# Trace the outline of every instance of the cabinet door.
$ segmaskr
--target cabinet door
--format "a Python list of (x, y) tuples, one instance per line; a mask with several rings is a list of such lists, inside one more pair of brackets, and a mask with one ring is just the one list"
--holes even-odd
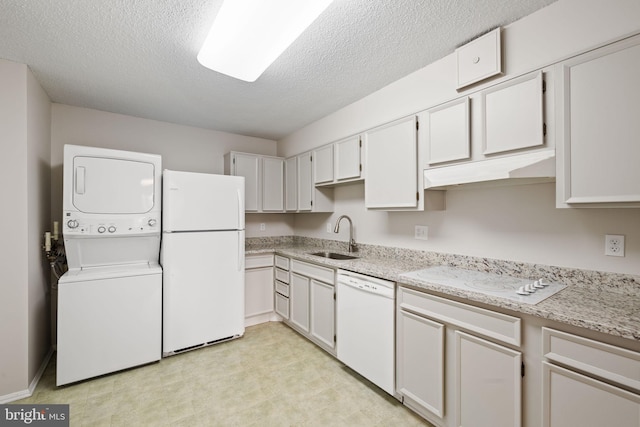
[(470, 158), (470, 104), (468, 96), (436, 108), (429, 110), (426, 115), (427, 121), (425, 124), (427, 128), (428, 150), (428, 163), (431, 165), (439, 163)]
[(245, 177), (245, 210), (254, 212), (258, 211), (259, 205), (258, 192), (259, 194), (259, 163), (260, 157), (255, 155), (235, 153), (233, 157), (233, 168), (235, 176), (241, 176)]
[(313, 184), (312, 175), (312, 163), (311, 154), (310, 152), (304, 153), (298, 156), (297, 167), (297, 186), (298, 210), (303, 211), (311, 211), (312, 207), (312, 188)]
[(296, 211), (298, 208), (297, 195), (297, 157), (293, 157), (285, 160), (285, 210), (289, 212), (292, 211)]
[(521, 427), (521, 353), (476, 337), (455, 330), (456, 374), (456, 403), (456, 426), (499, 427)]
[(262, 160), (262, 211), (280, 212), (284, 210), (284, 159), (265, 157)]
[(397, 391), (441, 419), (444, 414), (444, 325), (413, 314), (400, 310), (398, 315), (397, 336), (397, 350), (396, 373)]
[(542, 71), (511, 80), (481, 93), (481, 98), (483, 117), (484, 154), (498, 153), (525, 148), (544, 145), (543, 100), (543, 88)]
[(640, 425), (640, 396), (574, 372), (543, 362), (543, 427), (600, 427), (605, 426), (628, 427), (636, 427)]
[(415, 116), (411, 116), (370, 131), (365, 134), (365, 154), (366, 158), (365, 179), (365, 207), (370, 208), (386, 209), (403, 208), (414, 208), (418, 206), (417, 151), (417, 120)]
[(330, 348), (335, 348), (335, 301), (334, 297), (335, 293), (334, 286), (315, 280), (311, 280), (310, 284), (311, 288), (310, 304), (311, 310), (311, 334), (320, 341)]
[(637, 164), (640, 157), (640, 145), (637, 140), (640, 133), (640, 87), (637, 80), (640, 75), (640, 37), (636, 37), (577, 57), (558, 67), (560, 82), (558, 92), (558, 123), (559, 129), (557, 185), (558, 202), (573, 204), (600, 203), (634, 203), (636, 207), (640, 201), (640, 169)]
[(271, 312), (273, 311), (273, 267), (258, 268), (245, 270), (245, 318), (249, 318), (255, 316)]
[(309, 333), (309, 313), (310, 279), (295, 273), (291, 273), (290, 294), (289, 298), (290, 306), (289, 318), (290, 322), (304, 331)]
[(334, 180), (333, 145), (328, 145), (314, 150), (313, 155), (314, 159), (313, 163), (314, 167), (314, 184), (330, 183)]
[(335, 143), (335, 175), (336, 181), (340, 181), (353, 179), (357, 179), (361, 177), (361, 138), (358, 136)]

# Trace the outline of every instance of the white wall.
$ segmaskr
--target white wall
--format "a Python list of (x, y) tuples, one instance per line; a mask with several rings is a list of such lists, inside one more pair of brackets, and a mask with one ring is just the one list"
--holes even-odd
[(25, 173), (27, 177), (28, 219), (28, 281), (29, 285), (28, 296), (28, 317), (29, 355), (28, 378), (33, 379), (51, 347), (50, 322), (50, 302), (49, 265), (42, 250), (43, 232), (52, 230), (50, 201), (51, 161), (51, 104), (47, 95), (30, 71), (28, 72), (26, 89), (28, 126), (27, 131), (27, 155)]
[(33, 77), (26, 65), (0, 60), (0, 135), (3, 155), (0, 159), (0, 179), (3, 184), (3, 207), (0, 211), (0, 230), (3, 240), (0, 250), (0, 270), (2, 274), (0, 289), (0, 376), (0, 400), (11, 399), (11, 396), (26, 396), (28, 389), (50, 348), (48, 321), (48, 270), (42, 251), (42, 237), (50, 220), (49, 185), (50, 141), (49, 135), (50, 103), (47, 96)]
[[(579, 209), (565, 210), (555, 209), (554, 184), (546, 184), (493, 188), (471, 188), (447, 192), (447, 210), (440, 212), (402, 213), (366, 211), (363, 202), (363, 184), (335, 188), (335, 215), (299, 214), (295, 217), (295, 234), (304, 236), (336, 238), (335, 234), (326, 232), (326, 222), (334, 223), (339, 214), (348, 214), (355, 220), (357, 241), (365, 243), (423, 249), (432, 251), (640, 275), (640, 211), (636, 209)], [(503, 32), (503, 50), (505, 71), (509, 76), (549, 65), (574, 54), (640, 31), (640, 3), (636, 0), (617, 0), (606, 2), (595, 0), (561, 0), (506, 27)], [(278, 143), (278, 154), (287, 157), (360, 132), (403, 116), (415, 113), (461, 95), (455, 91), (455, 58), (452, 54), (290, 135)], [(604, 234), (626, 234), (626, 258), (616, 258), (604, 256)], [(429, 225), (429, 240), (425, 242), (412, 239), (415, 224)], [(337, 239), (347, 240), (348, 227), (344, 227)]]
[[(53, 104), (52, 113), (52, 136), (51, 159), (52, 166), (51, 199), (52, 215), (54, 220), (61, 220), (63, 146), (67, 144), (84, 145), (123, 150), (161, 154), (164, 169), (223, 174), (223, 155), (229, 151), (237, 151), (268, 155), (276, 155), (276, 141), (186, 126), (59, 104)], [(271, 216), (268, 232), (286, 232), (291, 235), (291, 227)], [(251, 237), (260, 219), (247, 215), (247, 236)], [(259, 235), (266, 234), (255, 232)]]

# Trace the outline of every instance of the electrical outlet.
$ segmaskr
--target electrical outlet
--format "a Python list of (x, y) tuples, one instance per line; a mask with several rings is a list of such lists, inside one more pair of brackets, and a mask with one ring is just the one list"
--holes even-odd
[(332, 226), (330, 222), (327, 222), (326, 225), (326, 231), (327, 233), (331, 233), (333, 230), (332, 231)]
[(605, 235), (605, 255), (610, 256), (624, 257), (624, 235)]
[(415, 239), (424, 240), (428, 240), (428, 226), (419, 225), (415, 225), (415, 232), (414, 237)]
[(264, 223), (260, 223), (260, 227), (259, 225), (260, 231), (265, 231), (266, 229), (266, 224)]

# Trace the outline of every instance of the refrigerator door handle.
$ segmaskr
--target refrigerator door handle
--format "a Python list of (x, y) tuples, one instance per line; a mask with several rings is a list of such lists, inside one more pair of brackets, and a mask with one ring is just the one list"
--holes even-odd
[(244, 251), (245, 253), (244, 246), (244, 233), (242, 232), (238, 232), (238, 261), (237, 263), (239, 272), (243, 271), (244, 267)]
[(238, 226), (240, 229), (244, 229), (244, 213), (243, 198), (240, 189), (237, 189), (238, 214)]

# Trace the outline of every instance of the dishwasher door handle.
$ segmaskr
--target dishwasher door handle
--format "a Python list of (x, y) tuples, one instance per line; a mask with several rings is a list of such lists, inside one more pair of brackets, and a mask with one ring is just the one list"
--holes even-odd
[(392, 283), (390, 283), (391, 286), (376, 283), (348, 276), (343, 276), (339, 275), (337, 281), (338, 285), (346, 286), (364, 292), (379, 295), (388, 298), (395, 298), (395, 291)]

